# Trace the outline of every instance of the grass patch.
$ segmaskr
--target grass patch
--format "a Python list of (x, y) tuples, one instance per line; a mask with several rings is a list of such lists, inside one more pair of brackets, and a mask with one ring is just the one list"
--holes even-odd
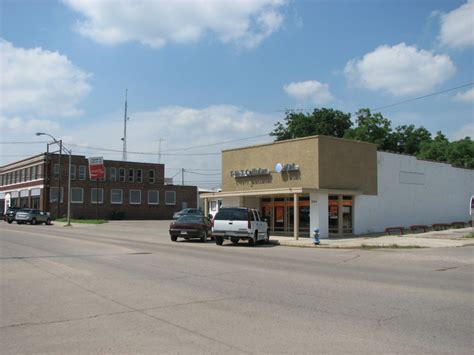
[(382, 246), (378, 245), (370, 245), (362, 244), (360, 248), (363, 249), (367, 250), (376, 249), (414, 249), (423, 248), (423, 247), (415, 245), (402, 246), (397, 244), (383, 245)]
[(474, 239), (474, 232), (470, 232), (470, 233), (463, 236), (463, 238), (472, 239)]
[[(101, 219), (71, 219), (70, 221), (71, 223), (82, 224), (103, 224), (108, 222), (107, 220)], [(56, 219), (56, 221), (61, 222), (67, 223), (67, 219), (63, 218), (59, 219)]]

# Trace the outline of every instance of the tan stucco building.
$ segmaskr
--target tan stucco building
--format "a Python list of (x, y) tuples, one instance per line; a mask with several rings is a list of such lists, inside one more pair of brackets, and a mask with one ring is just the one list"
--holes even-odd
[(222, 192), (204, 193), (200, 197), (204, 199), (204, 209), (214, 216), (220, 207), (241, 206), (259, 209), (268, 219), (271, 234), (298, 237), (311, 236), (315, 228), (319, 228), (322, 238), (346, 235), (379, 232), (390, 226), (408, 226), (416, 224), (448, 223), (458, 220), (470, 220), (465, 207), (474, 191), (474, 170), (455, 168), (448, 164), (419, 160), (413, 156), (378, 151), (375, 144), (324, 136), (313, 136), (222, 151)]

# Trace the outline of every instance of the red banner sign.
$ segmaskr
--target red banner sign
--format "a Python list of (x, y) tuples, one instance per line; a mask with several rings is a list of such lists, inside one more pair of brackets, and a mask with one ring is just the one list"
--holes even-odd
[(97, 180), (105, 179), (105, 170), (103, 162), (103, 157), (90, 157), (89, 159), (88, 157), (89, 165), (89, 171), (90, 179), (94, 180), (99, 179)]

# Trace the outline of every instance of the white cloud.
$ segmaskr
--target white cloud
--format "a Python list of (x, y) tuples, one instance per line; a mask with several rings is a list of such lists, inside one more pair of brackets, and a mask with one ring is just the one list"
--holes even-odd
[(441, 31), (439, 37), (442, 44), (450, 47), (461, 48), (474, 45), (474, 0), (470, 0), (458, 8), (446, 14), (441, 15)]
[[(276, 122), (281, 119), (281, 114), (270, 115), (251, 111), (231, 105), (217, 105), (201, 108), (170, 106), (146, 112), (129, 112), (130, 119), (127, 128), (128, 161), (158, 162), (158, 139), (164, 139), (161, 145), (162, 153), (161, 161), (166, 167), (166, 176), (170, 177), (179, 172), (181, 168), (192, 169), (210, 169), (207, 171), (197, 171), (204, 174), (219, 174), (221, 165), (220, 150), (265, 142), (270, 142), (274, 139), (269, 136), (258, 137), (219, 145), (208, 145), (219, 142), (223, 142), (268, 134), (272, 131)], [(106, 159), (122, 160), (122, 150), (123, 122), (116, 119), (124, 113), (115, 112), (105, 117), (99, 118), (93, 122), (72, 122), (64, 125), (47, 128), (57, 139), (62, 138), (68, 148), (72, 148), (73, 154), (89, 156), (102, 156)], [(21, 126), (23, 121), (8, 122), (0, 117), (0, 132), (8, 132), (1, 140), (8, 141), (27, 141), (35, 140), (43, 142), (47, 140), (43, 137), (34, 137), (34, 131), (28, 132), (15, 128)], [(45, 148), (44, 144), (36, 145), (3, 145), (4, 152), (0, 156), (0, 165), (20, 159), (16, 157), (2, 157), (6, 155), (23, 153), (33, 155), (43, 152)], [(220, 185), (220, 175), (200, 175), (185, 173), (185, 179), (191, 183), (203, 181), (198, 185), (212, 187)], [(118, 150), (115, 152), (86, 149), (84, 147), (101, 147)], [(219, 153), (210, 155), (171, 155), (172, 154), (198, 154)], [(205, 147), (186, 150), (181, 148), (201, 146)], [(177, 175), (175, 182), (180, 183), (181, 174)], [(150, 154), (134, 154), (137, 152), (147, 152)], [(36, 132), (42, 127), (36, 127)]]
[(176, 43), (196, 42), (208, 33), (213, 33), (222, 43), (233, 43), (240, 47), (251, 48), (258, 46), (262, 41), (280, 28), (283, 22), (283, 16), (280, 10), (287, 0), (204, 1), (176, 0), (172, 1), (144, 0), (130, 1), (124, 0), (102, 1), (64, 0), (65, 4), (85, 17), (84, 21), (79, 21), (76, 26), (76, 30), (83, 35), (103, 44), (115, 44), (130, 41), (136, 41), (154, 48), (160, 48), (169, 42)]
[(460, 129), (452, 134), (450, 138), (453, 140), (459, 140), (469, 136), (472, 139), (474, 139), (474, 123), (469, 123), (460, 128)]
[(314, 104), (325, 104), (335, 100), (329, 89), (329, 85), (321, 83), (315, 80), (311, 80), (309, 81), (297, 82), (293, 82), (284, 86), (283, 88), (286, 93), (290, 96), (300, 101), (306, 102), (310, 102)]
[(455, 95), (454, 100), (459, 102), (474, 103), (474, 88), (471, 89), (466, 91)]
[(88, 80), (90, 75), (80, 70), (71, 63), (66, 56), (40, 48), (26, 49), (15, 47), (7, 41), (0, 39), (1, 64), (0, 89), (1, 98), (0, 103), (0, 113), (7, 115), (17, 115), (38, 117), (51, 116), (67, 117), (80, 114), (79, 103), (91, 90)]
[(456, 69), (453, 63), (449, 57), (445, 55), (436, 55), (431, 52), (424, 50), (419, 50), (414, 46), (408, 46), (404, 43), (390, 47), (385, 45), (377, 48), (372, 52), (368, 53), (360, 60), (354, 59), (350, 61), (346, 64), (345, 71), (346, 76), (357, 84), (370, 90), (378, 91), (381, 90), (396, 96), (411, 95), (427, 93), (440, 84), (444, 82), (454, 74)]

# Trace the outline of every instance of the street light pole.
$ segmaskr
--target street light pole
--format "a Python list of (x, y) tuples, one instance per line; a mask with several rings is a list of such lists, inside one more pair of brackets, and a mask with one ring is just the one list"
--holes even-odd
[[(60, 160), (63, 149), (69, 156), (68, 169), (68, 188), (67, 221), (66, 226), (71, 226), (70, 219), (71, 197), (71, 168), (72, 150), (67, 148), (62, 144), (62, 140), (58, 140), (50, 134), (42, 132), (36, 132), (36, 136), (46, 135), (53, 139), (53, 143), (59, 144), (60, 150)], [(59, 216), (59, 207), (61, 195), (60, 187), (58, 189), (58, 218)], [(59, 181), (58, 186), (60, 186), (61, 175), (61, 168), (59, 170)], [(59, 167), (60, 168), (60, 164)]]

